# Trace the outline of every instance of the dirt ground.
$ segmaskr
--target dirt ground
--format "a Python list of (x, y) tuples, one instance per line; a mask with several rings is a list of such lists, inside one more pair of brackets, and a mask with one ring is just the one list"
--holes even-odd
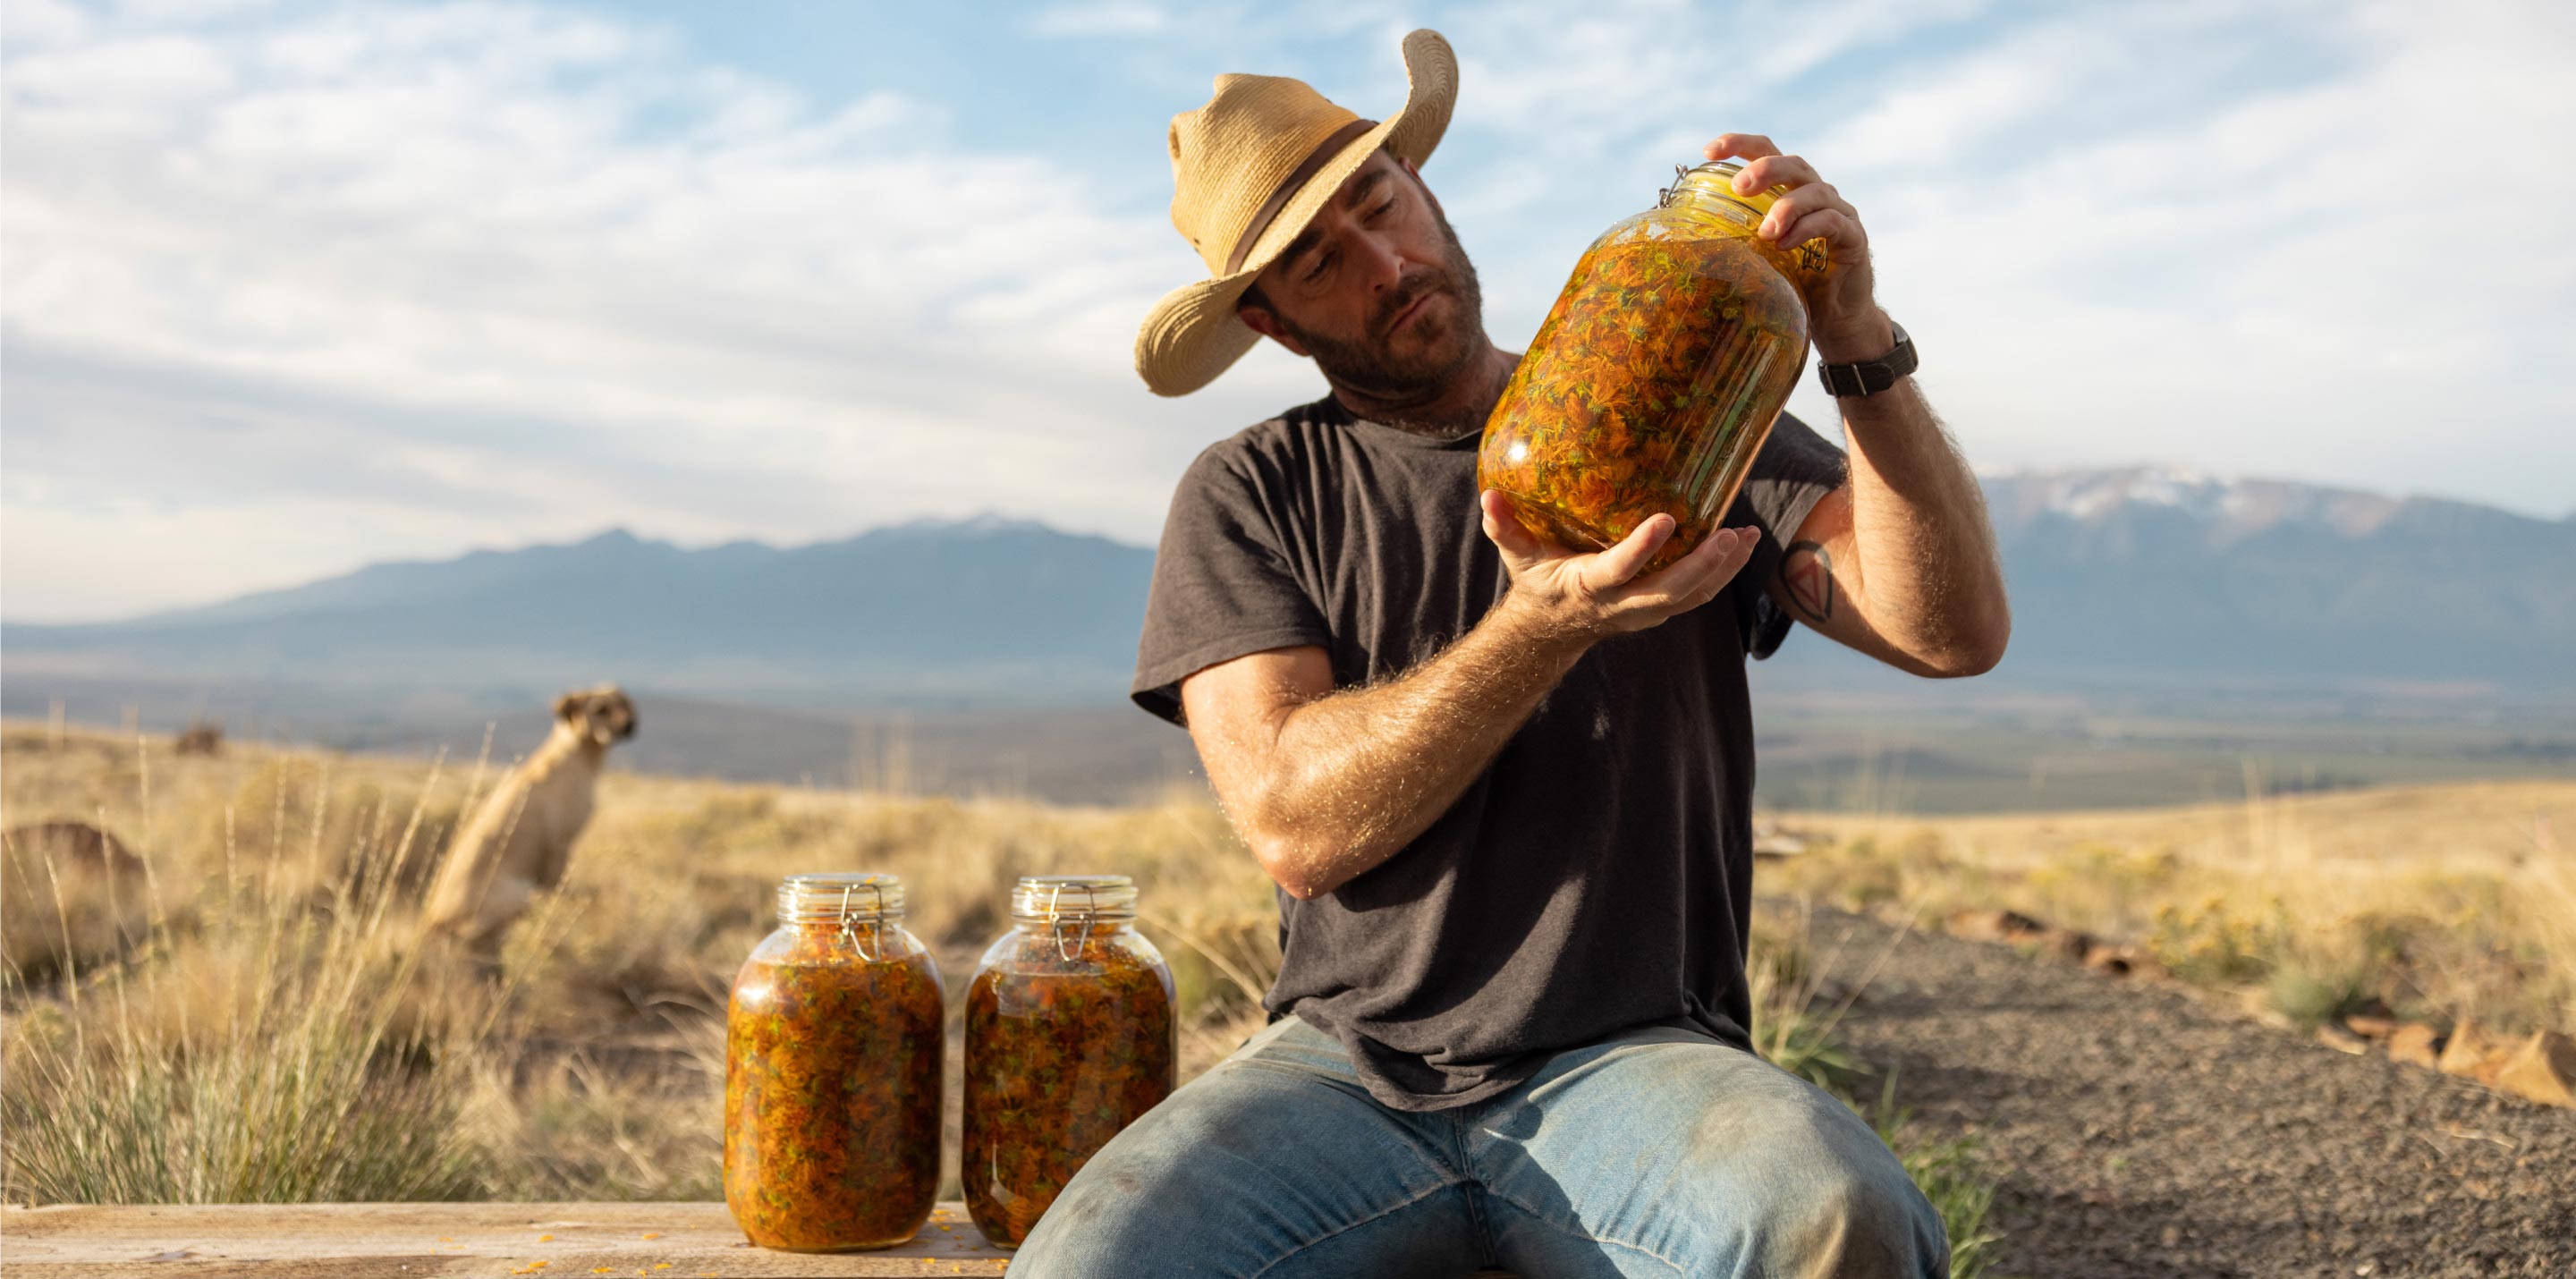
[(1834, 973), (1852, 981), (1879, 965), (1842, 1023), (1847, 1039), (1871, 1064), (1898, 1071), (1897, 1099), (1939, 1136), (1977, 1133), (2000, 1187), (1990, 1225), (2005, 1233), (1994, 1271), (2024, 1279), (2179, 1279), (2184, 1276), (2576, 1276), (2576, 1114), (2500, 1095), (2470, 1081), (2371, 1055), (2350, 1055), (2262, 1024), (2182, 988), (2114, 978), (1985, 944), (1819, 907), (1814, 942)]

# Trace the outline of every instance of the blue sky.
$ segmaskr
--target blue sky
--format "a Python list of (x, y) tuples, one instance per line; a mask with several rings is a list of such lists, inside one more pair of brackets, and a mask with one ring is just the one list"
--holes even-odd
[[(2576, 170), (2555, 158), (2576, 128), (2576, 10), (2562, 4), (2199, 3), (1353, 4), (310, 3), (6, 0), (0, 29), (0, 611), (23, 620), (107, 617), (299, 581), (370, 562), (576, 538), (615, 524), (684, 543), (831, 538), (892, 520), (996, 510), (1150, 543), (1179, 470), (1205, 444), (1321, 389), (1309, 366), (1266, 349), (1196, 397), (1159, 401), (1131, 373), (1132, 327), (1155, 298), (1203, 269), (1168, 225), (1164, 125), (1227, 70), (1299, 75), (1366, 116), (1401, 103), (1400, 34), (1439, 27), (1463, 60), (1457, 119), (1426, 171), (1486, 281), (1491, 331), (1509, 348), (1526, 340), (1582, 246), (1721, 130), (1766, 131), (1807, 156), (1859, 206), (1877, 244), (1882, 298), (1924, 351), (1923, 384), (1981, 470), (2154, 464), (2474, 499), (2553, 518), (2576, 508), (2576, 395), (2564, 376), (2576, 338)], [(1830, 423), (1829, 402), (1803, 387), (1791, 410)]]

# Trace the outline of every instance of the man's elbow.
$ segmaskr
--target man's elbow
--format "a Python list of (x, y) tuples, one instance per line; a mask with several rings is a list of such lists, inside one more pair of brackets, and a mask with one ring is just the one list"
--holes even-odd
[(1265, 830), (1248, 835), (1247, 842), (1264, 872), (1283, 890), (1298, 900), (1310, 900), (1332, 890), (1337, 884), (1329, 882), (1321, 870), (1319, 860), (1305, 842), (1286, 831)]
[(1925, 673), (1937, 678), (1966, 678), (1988, 673), (2000, 664), (2008, 646), (2012, 624), (2009, 608), (2001, 595), (1991, 598), (1974, 613), (1935, 657), (1927, 664), (1930, 668)]
[(1323, 877), (1327, 860), (1322, 837), (1298, 816), (1312, 810), (1292, 797), (1275, 778), (1241, 779), (1232, 787), (1220, 786), (1219, 806), (1240, 843), (1250, 852), (1260, 867), (1280, 888), (1299, 900), (1310, 900), (1339, 886)]

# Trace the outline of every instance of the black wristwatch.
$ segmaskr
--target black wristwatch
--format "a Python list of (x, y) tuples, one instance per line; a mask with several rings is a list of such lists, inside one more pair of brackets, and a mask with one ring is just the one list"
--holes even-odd
[(1874, 360), (1837, 364), (1818, 361), (1819, 376), (1827, 392), (1834, 396), (1865, 396), (1885, 390), (1917, 368), (1918, 362), (1915, 349), (1904, 329), (1891, 320), (1895, 341), (1893, 349), (1886, 355)]

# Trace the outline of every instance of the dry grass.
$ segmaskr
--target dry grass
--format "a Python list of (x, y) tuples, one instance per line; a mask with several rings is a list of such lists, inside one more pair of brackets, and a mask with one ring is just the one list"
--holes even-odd
[[(908, 881), (912, 929), (939, 955), (955, 1014), (975, 957), (1003, 926), (1007, 889), (1019, 874), (1118, 870), (1140, 881), (1142, 929), (1170, 959), (1180, 999), (1185, 1079), (1231, 1051), (1263, 1023), (1258, 1000), (1278, 969), (1271, 885), (1202, 794), (1184, 789), (1134, 808), (1072, 808), (608, 774), (567, 880), (510, 937), (497, 990), (418, 941), (412, 913), (445, 838), (508, 761), (421, 763), (235, 746), (223, 757), (173, 756), (166, 741), (0, 726), (0, 824), (86, 820), (117, 833), (151, 867), (147, 902), (35, 902), (40, 917), (139, 909), (147, 926), (127, 953), (39, 944), (58, 976), (6, 973), (0, 1116), (10, 1127), (5, 1190), (13, 1201), (187, 1202), (387, 1198), (702, 1199), (719, 1197), (722, 1006), (735, 967), (772, 925), (773, 888), (784, 874), (821, 869), (890, 870)], [(1833, 1033), (1847, 1002), (1821, 984), (1804, 911), (1762, 913), (1753, 946), (1758, 1039), (1769, 1059), (1848, 1096), (1866, 1074)], [(1983, 1212), (1957, 1151), (1918, 1152), (1898, 1133), (1890, 1142), (1943, 1176), (1965, 1211)]]
[(2114, 939), (2142, 943), (2177, 976), (2213, 988), (2255, 990), (2290, 1019), (2309, 1025), (2379, 1000), (2401, 1015), (2443, 1024), (2466, 1018), (2501, 1030), (2576, 1029), (2576, 854), (2557, 832), (2576, 831), (2576, 782), (2513, 782), (2287, 797), (2173, 810), (1927, 819), (1804, 815), (1784, 819), (1821, 839), (1817, 849), (1764, 872), (1765, 891), (1793, 890), (1858, 908), (1902, 904), (1935, 919), (1954, 909), (2003, 907)]

